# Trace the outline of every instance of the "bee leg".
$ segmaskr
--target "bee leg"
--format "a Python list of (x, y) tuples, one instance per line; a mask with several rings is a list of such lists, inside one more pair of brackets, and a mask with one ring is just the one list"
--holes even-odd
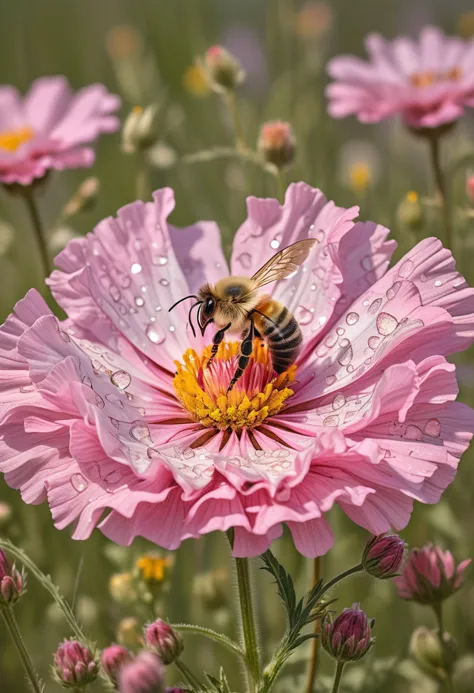
[(211, 355), (206, 365), (207, 369), (209, 367), (212, 361), (217, 353), (219, 346), (223, 340), (226, 332), (231, 326), (231, 322), (224, 327), (216, 332), (213, 338), (213, 345), (211, 351)]
[(250, 319), (250, 326), (247, 334), (241, 343), (240, 348), (240, 355), (237, 368), (227, 390), (227, 394), (231, 391), (233, 387), (242, 375), (248, 365), (253, 349), (253, 344), (255, 328), (253, 323)]

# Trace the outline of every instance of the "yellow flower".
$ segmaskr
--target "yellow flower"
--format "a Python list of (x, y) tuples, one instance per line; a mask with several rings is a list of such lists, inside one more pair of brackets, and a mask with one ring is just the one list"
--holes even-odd
[(204, 70), (202, 66), (197, 62), (186, 69), (183, 76), (183, 86), (192, 96), (199, 97), (205, 97), (210, 93), (211, 89)]
[(164, 558), (150, 554), (145, 554), (136, 560), (136, 567), (139, 573), (139, 576), (144, 582), (158, 584), (164, 583), (167, 579), (169, 575), (169, 570), (172, 565), (172, 560), (169, 556)]
[(117, 573), (112, 575), (109, 581), (109, 591), (113, 599), (119, 603), (124, 604), (130, 604), (137, 600), (137, 593), (135, 583), (135, 578), (131, 572), (124, 572), (122, 573)]

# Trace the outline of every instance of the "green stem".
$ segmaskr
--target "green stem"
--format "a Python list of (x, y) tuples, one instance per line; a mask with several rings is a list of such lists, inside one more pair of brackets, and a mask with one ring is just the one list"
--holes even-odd
[(223, 95), (228, 108), (232, 121), (234, 129), (236, 146), (237, 150), (245, 150), (246, 148), (245, 138), (237, 106), (237, 99), (234, 91), (228, 91)]
[[(319, 665), (319, 649), (320, 641), (319, 637), (315, 637), (312, 641), (311, 648), (312, 648), (310, 664), (308, 672), (308, 678), (306, 688), (306, 693), (312, 693)], [(319, 581), (321, 577), (321, 557), (315, 557), (313, 565), (313, 573), (312, 584), (316, 585)], [(314, 634), (319, 636), (320, 628), (320, 619), (315, 621), (314, 628)]]
[[(444, 625), (444, 617), (442, 607), (442, 602), (440, 602), (433, 604), (433, 608), (436, 617), (438, 628), (438, 636), (442, 651), (446, 654), (446, 647), (444, 639), (444, 634), (445, 630)], [(445, 658), (445, 665), (444, 670), (446, 674), (446, 681), (445, 681), (447, 693), (454, 693), (454, 688), (451, 669)], [(444, 653), (444, 658), (447, 656)]]
[(337, 662), (334, 679), (332, 691), (332, 693), (336, 693), (338, 692), (341, 681), (345, 663), (343, 662)]
[(277, 168), (276, 177), (278, 194), (278, 198), (281, 204), (283, 204), (285, 200), (285, 193), (286, 189), (283, 172), (281, 168)]
[(138, 169), (136, 183), (136, 191), (137, 199), (147, 201), (151, 196), (150, 175), (149, 166), (146, 160), (143, 152), (140, 152), (138, 156)]
[(203, 687), (201, 683), (197, 677), (193, 673), (180, 659), (176, 659), (174, 662), (175, 665), (180, 672), (185, 678), (187, 682), (191, 685), (193, 690), (200, 691)]
[(58, 589), (49, 576), (45, 575), (32, 560), (27, 555), (24, 551), (20, 549), (8, 540), (0, 539), (0, 548), (10, 553), (28, 569), (36, 578), (40, 583), (50, 594), (63, 613), (69, 625), (77, 638), (82, 641), (86, 640), (85, 636), (70, 606), (62, 596)]
[(229, 650), (240, 657), (245, 658), (245, 651), (235, 642), (226, 636), (210, 629), (200, 626), (188, 624), (172, 624), (172, 628), (178, 631), (206, 637), (224, 646)]
[(42, 693), (43, 688), (30, 657), (19, 630), (13, 611), (10, 607), (4, 607), (2, 612), (7, 628), (15, 644), (25, 669), (26, 673), (31, 685), (32, 689), (36, 693)]
[(445, 241), (446, 245), (450, 250), (454, 251), (453, 242), (454, 241), (447, 183), (441, 166), (440, 157), (440, 137), (435, 134), (429, 138), (431, 159), (434, 175), (437, 192), (442, 208), (443, 219), (445, 235)]
[(364, 571), (362, 564), (358, 564), (336, 576), (331, 580), (324, 586), (319, 599), (321, 601), (324, 595), (332, 589), (335, 585), (349, 577), (360, 572)]
[(34, 195), (33, 189), (30, 187), (25, 187), (23, 190), (23, 196), (30, 216), (38, 247), (40, 256), (42, 273), (45, 278), (49, 276), (51, 269), (46, 241), (46, 237), (45, 232)]
[(249, 562), (247, 558), (235, 558), (242, 624), (242, 628), (245, 646), (245, 652), (248, 669), (252, 679), (255, 685), (260, 681), (261, 675), (258, 648), (258, 643), (255, 624), (249, 566)]

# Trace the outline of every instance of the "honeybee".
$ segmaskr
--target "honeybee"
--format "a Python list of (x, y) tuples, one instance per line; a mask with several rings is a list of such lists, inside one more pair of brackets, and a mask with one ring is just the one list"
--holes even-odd
[(183, 301), (194, 297), (196, 301), (189, 310), (189, 322), (194, 335), (196, 334), (192, 319), (193, 308), (198, 307), (197, 320), (202, 336), (209, 324), (214, 323), (218, 328), (213, 338), (212, 353), (205, 367), (209, 367), (227, 333), (240, 333), (242, 338), (237, 368), (227, 390), (230, 392), (247, 367), (252, 354), (254, 337), (258, 337), (265, 341), (271, 354), (273, 369), (279, 374), (286, 370), (295, 360), (300, 350), (302, 342), (302, 334), (296, 319), (284, 305), (267, 294), (259, 294), (259, 288), (292, 275), (307, 258), (313, 246), (317, 243), (317, 239), (306, 239), (297, 242), (279, 251), (251, 277), (239, 276), (232, 276), (220, 280), (214, 285), (207, 283), (200, 287), (198, 294), (184, 297), (171, 306), (170, 311)]

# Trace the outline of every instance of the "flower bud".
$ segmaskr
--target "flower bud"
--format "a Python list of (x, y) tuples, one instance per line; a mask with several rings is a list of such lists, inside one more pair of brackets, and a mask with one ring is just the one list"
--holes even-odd
[(128, 617), (123, 619), (122, 619), (118, 625), (117, 632), (117, 636), (118, 642), (128, 648), (135, 649), (143, 644), (142, 636), (140, 626), (137, 618), (133, 617)]
[(245, 72), (240, 63), (231, 53), (221, 46), (215, 45), (209, 48), (204, 57), (204, 67), (210, 84), (214, 91), (223, 92), (234, 90), (238, 85), (242, 83), (245, 77)]
[(260, 154), (264, 160), (280, 169), (288, 165), (293, 161), (295, 154), (295, 147), (296, 141), (290, 124), (282, 121), (270, 121), (263, 124), (261, 128), (257, 146)]
[(12, 565), (4, 552), (0, 548), (0, 607), (10, 605), (16, 602), (19, 598), (24, 590), (25, 582), (24, 574), (20, 573), (16, 568), (14, 564)]
[(58, 648), (54, 656), (54, 669), (57, 680), (64, 688), (77, 688), (86, 686), (97, 678), (98, 672), (98, 663), (92, 651), (86, 646), (75, 640), (65, 640)]
[(165, 672), (164, 667), (158, 656), (151, 652), (143, 651), (137, 655), (135, 659), (123, 665), (120, 670), (118, 677), (120, 693), (163, 693), (165, 690)]
[(119, 669), (126, 663), (131, 661), (132, 657), (129, 651), (121, 645), (114, 644), (102, 650), (101, 659), (101, 663), (103, 671), (112, 684), (116, 685)]
[(361, 561), (365, 571), (374, 577), (381, 579), (389, 579), (396, 576), (402, 564), (405, 550), (405, 543), (398, 535), (374, 536), (374, 537), (368, 541), (365, 547)]
[(418, 194), (414, 191), (412, 191), (407, 193), (399, 205), (397, 212), (398, 219), (401, 224), (411, 230), (416, 232), (422, 229), (424, 222), (424, 212)]
[(144, 632), (146, 645), (158, 654), (164, 664), (170, 664), (180, 656), (184, 648), (183, 640), (179, 634), (175, 632), (171, 626), (160, 618), (154, 622), (147, 625)]
[(419, 627), (413, 633), (410, 640), (409, 651), (411, 656), (422, 671), (438, 679), (445, 679), (448, 672), (452, 670), (453, 665), (457, 657), (457, 648), (455, 640), (447, 633), (443, 633), (443, 646), (441, 643), (438, 634), (425, 627)]
[(468, 200), (471, 204), (474, 204), (474, 174), (469, 174), (466, 178), (466, 193)]
[(135, 602), (138, 597), (136, 588), (134, 575), (130, 572), (124, 572), (122, 573), (116, 573), (111, 576), (109, 582), (109, 591), (113, 599), (120, 604), (131, 604)]
[(436, 604), (446, 599), (453, 594), (462, 586), (464, 570), (470, 565), (472, 559), (467, 559), (456, 566), (453, 556), (449, 551), (444, 552), (437, 546), (430, 544), (420, 549), (414, 549), (409, 554), (402, 574), (394, 580), (401, 598), (418, 602), (418, 603), (431, 605)]
[(100, 183), (98, 177), (89, 177), (82, 182), (76, 191), (73, 196), (65, 206), (63, 210), (63, 217), (72, 217), (85, 210), (91, 209), (97, 200), (100, 188)]
[(371, 647), (373, 640), (371, 637), (371, 629), (373, 626), (373, 622), (369, 623), (367, 616), (360, 608), (359, 604), (355, 604), (350, 608), (346, 609), (332, 622), (329, 617), (325, 618), (322, 626), (321, 641), (323, 647), (332, 657), (338, 661), (343, 662), (355, 661), (363, 657)]
[(144, 108), (140, 106), (135, 106), (130, 113), (125, 121), (122, 131), (122, 148), (125, 153), (134, 153), (145, 150), (152, 146), (156, 141), (158, 133), (158, 129), (157, 116), (158, 110), (156, 105), (151, 105)]

